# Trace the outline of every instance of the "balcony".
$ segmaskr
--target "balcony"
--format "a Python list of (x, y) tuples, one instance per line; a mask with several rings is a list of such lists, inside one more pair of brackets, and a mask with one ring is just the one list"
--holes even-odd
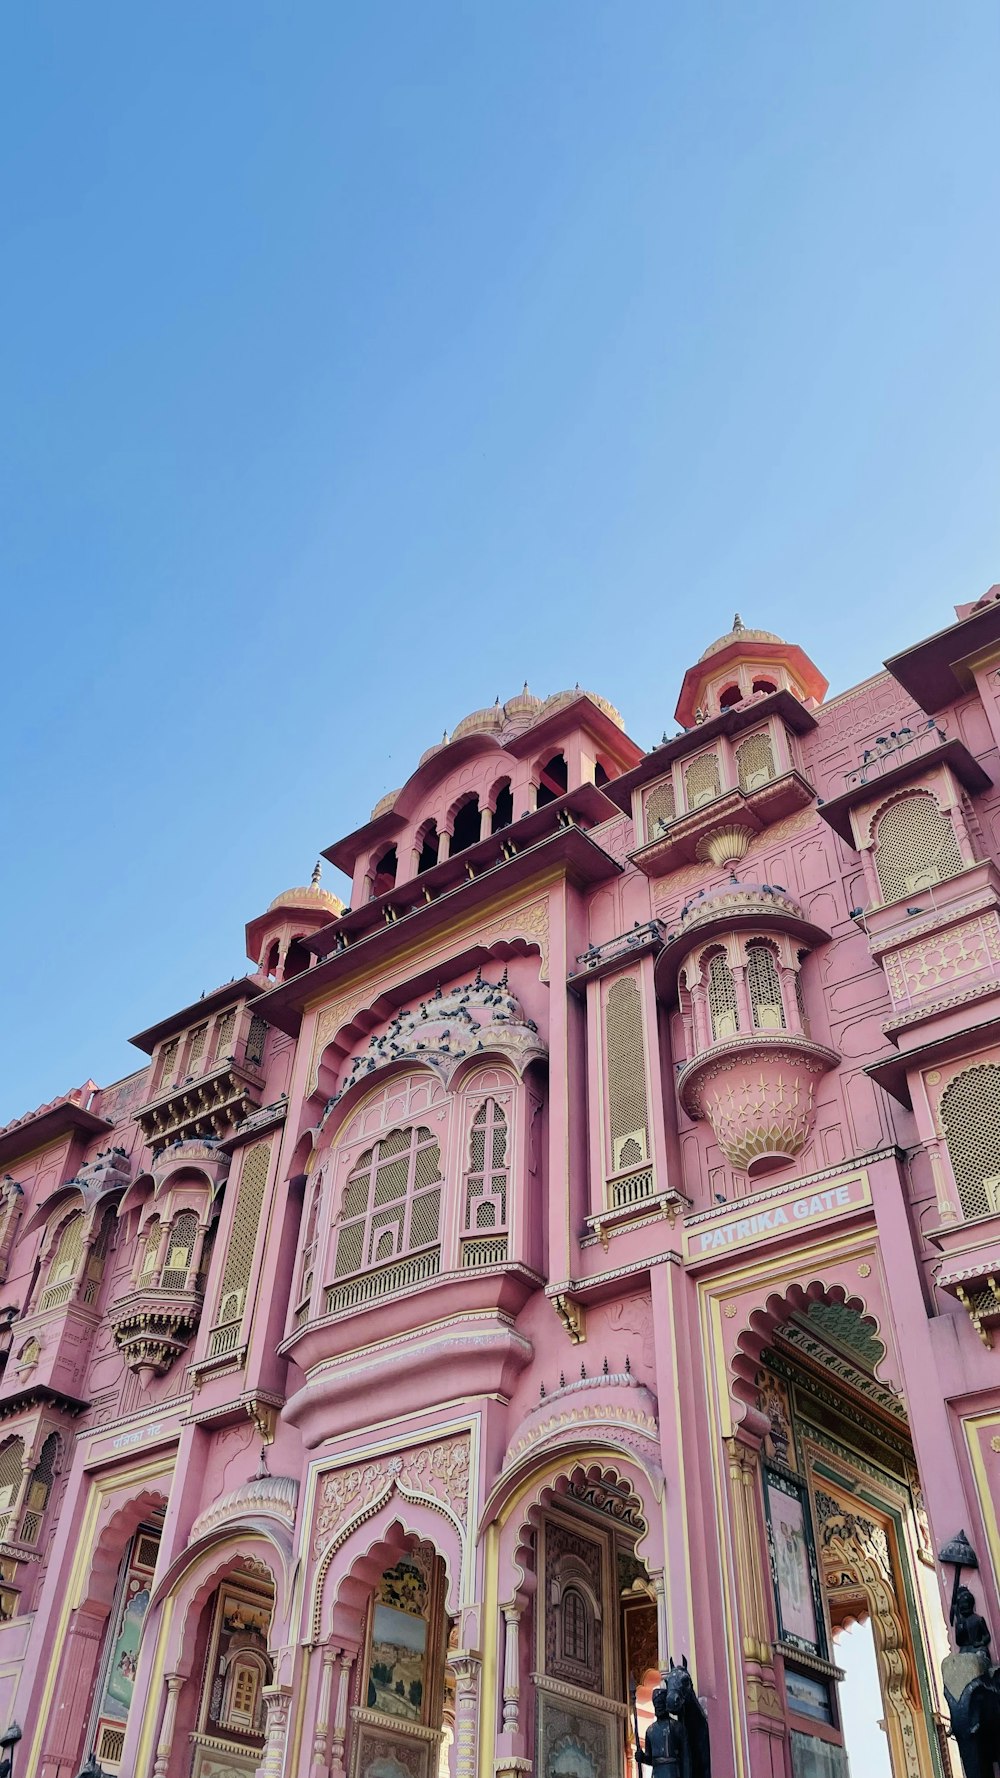
[(171, 1085), (148, 1102), (136, 1115), (146, 1141), (155, 1155), (169, 1143), (194, 1138), (222, 1139), (260, 1107), (264, 1078), (258, 1066), (246, 1060), (228, 1057), (200, 1076)]
[(163, 1284), (147, 1283), (112, 1305), (108, 1316), (116, 1343), (129, 1369), (135, 1372), (144, 1383), (165, 1374), (187, 1347), (200, 1321), (202, 1302), (201, 1280), (186, 1279), (172, 1289), (167, 1282), (170, 1274), (165, 1271)]
[[(797, 770), (789, 770), (750, 790), (735, 786), (723, 789), (718, 795), (663, 822), (657, 835), (629, 854), (634, 864), (648, 876), (659, 876), (681, 864), (698, 860), (719, 865), (736, 861), (744, 855), (752, 838), (772, 823), (815, 803), (815, 789)], [(721, 831), (729, 834), (735, 829), (742, 836), (736, 851), (724, 851), (717, 856), (712, 841)]]

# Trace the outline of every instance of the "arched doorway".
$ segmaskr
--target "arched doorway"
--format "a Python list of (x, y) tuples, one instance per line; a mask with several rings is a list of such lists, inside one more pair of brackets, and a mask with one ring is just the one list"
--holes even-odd
[[(792, 1768), (795, 1778), (891, 1773), (893, 1778), (946, 1778), (935, 1675), (940, 1653), (932, 1631), (939, 1614), (926, 1518), (905, 1410), (898, 1393), (878, 1380), (884, 1350), (871, 1321), (854, 1305), (817, 1298), (803, 1301), (771, 1330), (756, 1372), (757, 1407), (767, 1424), (761, 1453), (764, 1520)], [(878, 1687), (859, 1711), (845, 1708), (844, 1687), (862, 1683), (838, 1663), (838, 1641), (856, 1625), (869, 1626)]]
[(509, 1512), (501, 1513), (499, 1580), (501, 1600), (502, 1695), (498, 1700), (497, 1774), (514, 1774), (529, 1760), (540, 1778), (598, 1778), (628, 1770), (634, 1751), (631, 1691), (634, 1685), (641, 1737), (652, 1716), (652, 1692), (665, 1663), (661, 1514), (654, 1485), (636, 1460), (612, 1450), (553, 1460), (514, 1495)]

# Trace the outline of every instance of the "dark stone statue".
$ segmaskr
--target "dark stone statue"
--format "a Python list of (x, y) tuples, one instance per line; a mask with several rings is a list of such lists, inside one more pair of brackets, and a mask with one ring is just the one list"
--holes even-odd
[(707, 1717), (698, 1699), (684, 1658), (680, 1666), (675, 1666), (672, 1659), (665, 1686), (655, 1689), (652, 1698), (656, 1721), (646, 1731), (645, 1751), (637, 1751), (638, 1765), (652, 1767), (652, 1778), (712, 1778)]
[(954, 1631), (957, 1652), (946, 1657), (942, 1665), (942, 1674), (953, 1734), (957, 1742), (965, 1778), (995, 1778), (995, 1770), (1000, 1761), (1000, 1669), (992, 1665), (990, 1654), (990, 1630), (975, 1608), (975, 1598), (967, 1587), (956, 1585), (950, 1616)]

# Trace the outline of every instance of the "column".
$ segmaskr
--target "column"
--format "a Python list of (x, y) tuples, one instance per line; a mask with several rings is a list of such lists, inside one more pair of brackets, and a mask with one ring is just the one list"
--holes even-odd
[(41, 1755), (40, 1778), (67, 1778), (75, 1771), (91, 1749), (80, 1746), (94, 1672), (99, 1658), (104, 1619), (78, 1608), (71, 1616), (61, 1660), (56, 1694)]
[(323, 1652), (323, 1658), (316, 1720), (314, 1732), (313, 1765), (317, 1771), (327, 1772), (327, 1746), (329, 1731), (333, 1680), (338, 1651), (328, 1645)]
[(185, 1676), (175, 1672), (166, 1676), (166, 1688), (167, 1694), (153, 1770), (153, 1778), (166, 1778), (172, 1746), (178, 1702), (181, 1689), (185, 1682)]
[(339, 1657), (330, 1769), (331, 1778), (342, 1778), (345, 1770), (344, 1755), (346, 1741), (350, 1690), (351, 1668), (355, 1657), (354, 1651), (342, 1650)]
[(263, 1759), (259, 1770), (264, 1778), (281, 1778), (285, 1756), (290, 1708), (293, 1687), (286, 1685), (272, 1685), (263, 1689), (263, 1697), (266, 1713), (266, 1738)]
[(456, 1739), (455, 1778), (477, 1778), (477, 1759), (481, 1663), (480, 1659), (461, 1653), (449, 1655), (449, 1662), (456, 1676)]
[(504, 1634), (503, 1703), (502, 1721), (503, 1733), (515, 1738), (519, 1732), (519, 1700), (520, 1696), (519, 1641), (520, 1609), (515, 1605), (504, 1609)]

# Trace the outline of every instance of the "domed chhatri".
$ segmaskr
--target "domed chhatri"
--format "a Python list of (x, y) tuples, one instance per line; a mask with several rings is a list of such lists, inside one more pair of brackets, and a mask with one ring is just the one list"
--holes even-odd
[(737, 612), (731, 630), (710, 643), (684, 677), (675, 713), (678, 721), (687, 729), (751, 700), (785, 690), (805, 704), (819, 704), (827, 689), (827, 680), (799, 646), (785, 642), (779, 635), (766, 629), (746, 627)]
[(268, 913), (285, 908), (298, 911), (321, 911), (329, 918), (335, 918), (344, 911), (344, 904), (339, 897), (321, 887), (321, 866), (317, 861), (309, 885), (290, 888), (275, 896), (268, 906)]

